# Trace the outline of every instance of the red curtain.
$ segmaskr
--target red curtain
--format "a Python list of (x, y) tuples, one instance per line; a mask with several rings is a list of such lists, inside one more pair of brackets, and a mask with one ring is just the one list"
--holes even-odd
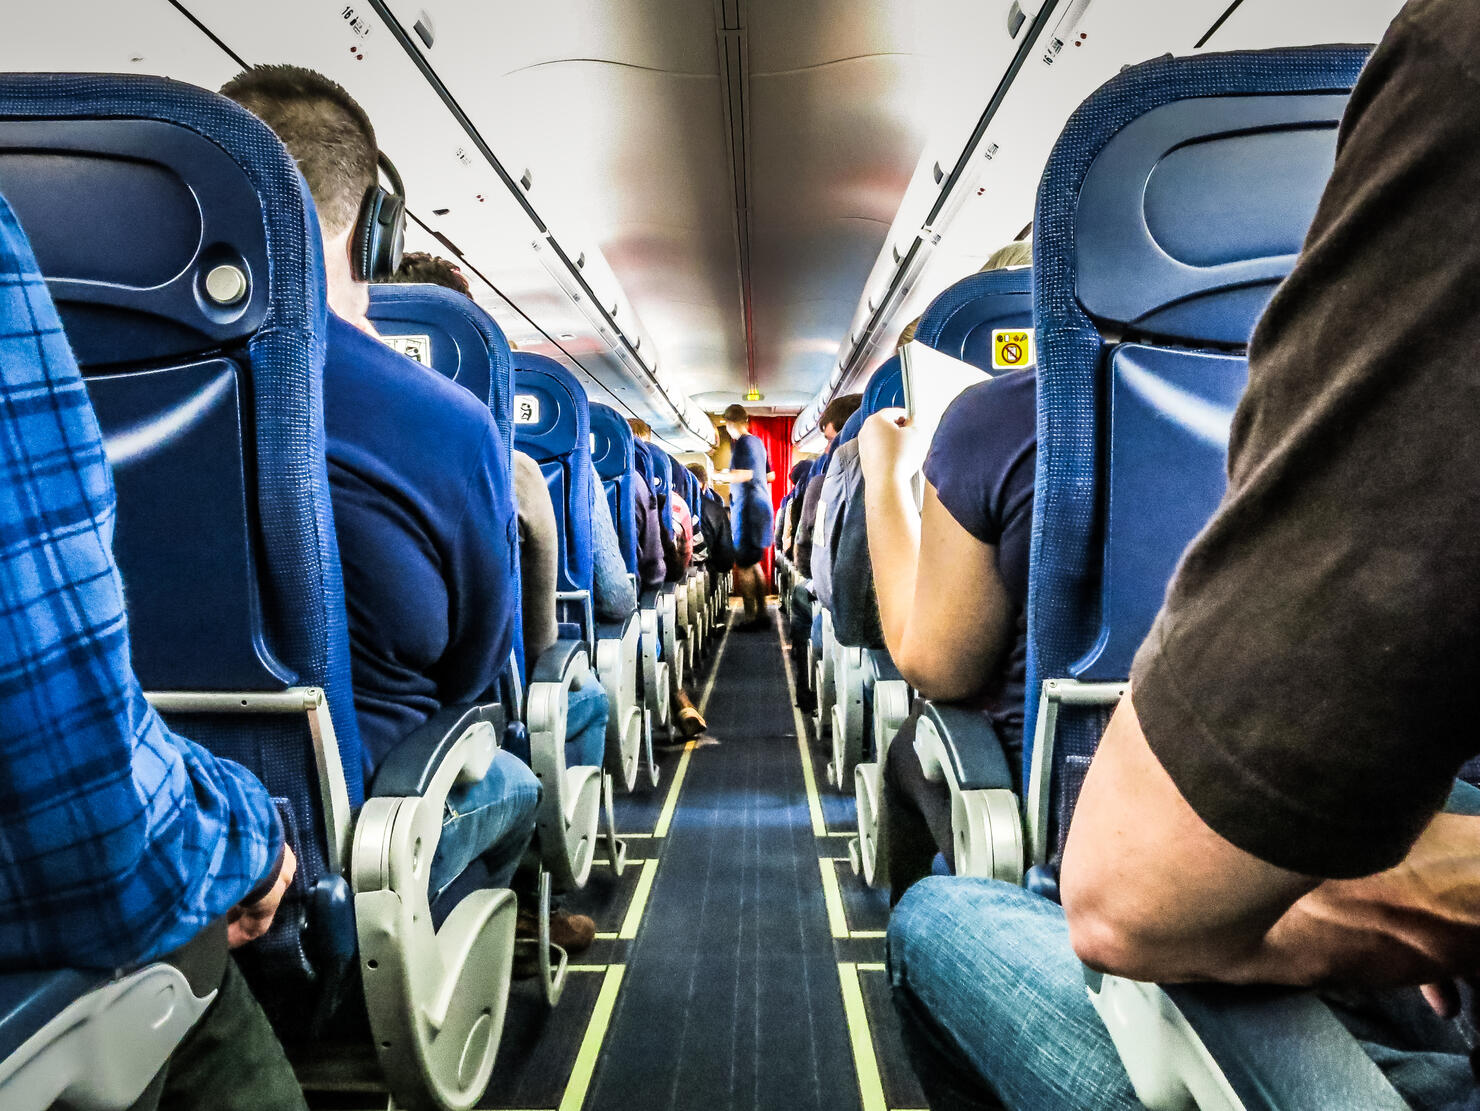
[[(792, 461), (792, 449), (791, 432), (795, 419), (791, 416), (751, 416), (750, 431), (761, 440), (765, 448), (768, 467), (776, 476), (770, 485), (773, 515), (790, 488), (789, 474)], [(773, 582), (773, 550), (768, 550), (763, 559), (762, 566), (767, 583)]]

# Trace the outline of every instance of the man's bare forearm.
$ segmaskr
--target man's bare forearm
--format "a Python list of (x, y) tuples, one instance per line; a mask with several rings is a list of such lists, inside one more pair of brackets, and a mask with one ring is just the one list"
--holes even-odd
[(1309, 985), (1335, 983), (1382, 987), (1422, 984), (1480, 973), (1480, 818), (1441, 813), (1433, 820), (1403, 862), (1393, 869), (1362, 879), (1326, 881), (1293, 904), (1264, 937), (1244, 952), (1211, 959), (1201, 977), (1234, 982)]

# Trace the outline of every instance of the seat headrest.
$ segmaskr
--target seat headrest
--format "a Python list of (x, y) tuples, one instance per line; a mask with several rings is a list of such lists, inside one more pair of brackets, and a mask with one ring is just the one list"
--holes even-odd
[(590, 452), (588, 407), (585, 392), (572, 374), (553, 359), (534, 353), (514, 352), (514, 378), (513, 421), (518, 447), (541, 462), (559, 457)]
[(929, 347), (991, 373), (994, 369), (994, 332), (1006, 329), (1019, 330), (1032, 327), (1031, 268), (993, 270), (970, 275), (953, 284), (935, 298), (920, 319), (915, 338)]
[[(82, 367), (180, 358), (240, 341), (266, 327), (322, 330), (323, 320), (307, 319), (324, 301), (296, 289), (323, 282), (317, 219), (296, 165), (271, 131), (250, 113), (222, 96), (178, 82), (136, 75), (11, 74), (0, 77), (0, 184), (28, 233)], [(267, 265), (268, 244), (302, 242), (306, 253)]]
[(1350, 90), (1370, 50), (1364, 47), (1315, 47), (1199, 56), (1196, 68), (1186, 59), (1160, 58), (1125, 71), (1092, 96), (1073, 114), (1050, 157), (1038, 198), (1038, 272), (1072, 275), (1072, 292), (1081, 311), (1111, 330), (1177, 342), (1243, 346), (1272, 292), (1294, 263), (1332, 167), (1339, 124)]
[[(381, 284), (371, 285), (369, 317), (383, 338), (397, 349), (465, 387), (493, 410), (497, 423), (499, 414), (493, 404), (494, 382), (510, 374), (510, 352), (505, 337), (490, 316), (467, 296), (446, 288), (429, 284)], [(508, 437), (512, 426), (501, 426), (501, 430)]]
[(593, 461), (600, 477), (605, 480), (617, 479), (630, 473), (636, 468), (635, 438), (630, 427), (614, 409), (600, 403), (590, 403), (589, 408), (590, 432)]
[(865, 390), (861, 408), (868, 416), (887, 408), (904, 407), (901, 358), (896, 354), (879, 366), (871, 377)]

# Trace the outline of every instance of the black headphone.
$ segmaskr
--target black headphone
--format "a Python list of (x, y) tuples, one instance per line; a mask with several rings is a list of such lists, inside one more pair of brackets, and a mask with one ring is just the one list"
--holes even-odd
[(377, 152), (378, 165), (392, 185), (393, 191), (385, 190), (378, 178), (366, 192), (354, 227), (351, 243), (351, 260), (355, 280), (373, 282), (389, 280), (398, 267), (403, 255), (405, 219), (405, 191), (401, 179), (394, 166), (384, 154)]

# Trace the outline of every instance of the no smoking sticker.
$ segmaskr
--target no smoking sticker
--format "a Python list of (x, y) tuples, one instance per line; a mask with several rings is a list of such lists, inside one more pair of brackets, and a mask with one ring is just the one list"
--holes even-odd
[(993, 331), (993, 369), (1001, 370), (1020, 369), (1034, 364), (1034, 333), (1032, 329), (999, 329)]

